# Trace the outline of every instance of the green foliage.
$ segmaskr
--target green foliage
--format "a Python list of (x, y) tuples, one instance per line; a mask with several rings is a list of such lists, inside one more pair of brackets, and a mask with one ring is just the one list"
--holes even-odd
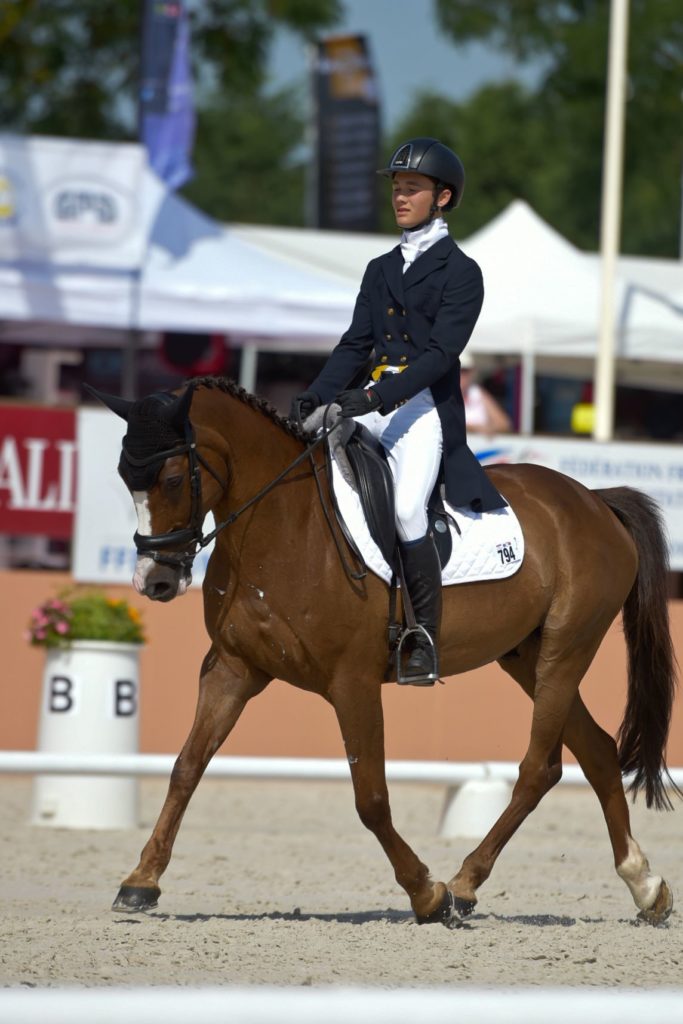
[(297, 160), (297, 145), (303, 136), (304, 124), (294, 93), (284, 92), (268, 97), (258, 96), (235, 101), (227, 97), (218, 97), (199, 114), (198, 135), (203, 141), (194, 154), (195, 177), (184, 188), (183, 195), (220, 220), (254, 223), (301, 224), (303, 215), (305, 172), (301, 159)]
[(50, 647), (67, 646), (74, 640), (94, 640), (141, 644), (145, 642), (145, 638), (140, 613), (125, 600), (109, 598), (104, 592), (96, 589), (76, 588), (61, 592), (56, 598), (49, 599), (32, 613), (26, 637), (32, 645)]
[[(466, 165), (467, 186), (463, 204), (450, 218), (455, 235), (462, 238), (482, 226), (516, 197), (524, 198), (564, 235), (583, 248), (597, 249), (599, 236), (609, 0), (437, 0), (433, 6), (442, 29), (458, 45), (484, 41), (520, 61), (537, 61), (541, 81), (534, 91), (512, 82), (489, 86), (459, 104), (434, 94), (420, 94), (382, 152), (410, 135), (435, 135), (456, 149)], [(344, 0), (189, 0), (198, 127), (193, 159), (197, 171), (183, 194), (219, 220), (303, 224), (306, 180), (304, 97), (295, 89), (272, 96), (268, 89), (267, 54), (277, 25), (310, 39), (338, 22)], [(0, 122), (5, 130), (117, 140), (135, 138), (141, 0), (123, 0), (113, 5), (93, 0), (6, 0), (0, 6)], [(681, 0), (630, 0), (629, 86), (626, 122), (622, 251), (665, 256), (678, 255), (681, 198), (683, 59)], [(382, 204), (382, 230), (396, 230), (387, 195)]]
[[(529, 96), (527, 114), (539, 122), (536, 133), (542, 149), (528, 161), (525, 191), (520, 194), (532, 201), (539, 213), (579, 246), (595, 250), (599, 241), (603, 138), (610, 3), (604, 0), (436, 0), (436, 11), (442, 28), (458, 43), (489, 41), (518, 60), (536, 58), (544, 70), (536, 95)], [(630, 7), (622, 244), (622, 251), (665, 256), (678, 255), (682, 145), (683, 33), (680, 0), (631, 0)], [(499, 165), (517, 164), (503, 106), (497, 111), (489, 107), (480, 129), (489, 136), (500, 134)], [(479, 150), (468, 146), (461, 154), (470, 173), (471, 188), (464, 201), (469, 203), (481, 179), (488, 184), (494, 168), (491, 163), (482, 164)], [(456, 112), (467, 126), (467, 111), (480, 105), (479, 95)], [(531, 126), (524, 120), (523, 137), (530, 137)]]
[[(305, 138), (300, 98), (293, 92), (268, 96), (266, 55), (276, 27), (280, 24), (308, 39), (329, 28), (341, 17), (341, 0), (188, 0), (192, 39), (192, 57), (198, 127), (193, 159), (197, 173), (185, 193), (212, 216), (300, 224), (303, 217), (304, 169), (296, 156)], [(142, 0), (121, 0), (116, 4), (103, 4), (96, 0), (12, 0), (0, 5), (0, 123), (4, 130), (110, 140), (134, 139), (137, 134), (137, 89), (139, 76)]]
[[(436, 137), (461, 155), (465, 164), (466, 184), (461, 206), (449, 216), (452, 234), (461, 238), (468, 236), (502, 210), (515, 198), (523, 198), (536, 207), (539, 200), (539, 173), (543, 167), (543, 154), (546, 148), (546, 132), (543, 124), (536, 115), (536, 99), (517, 83), (485, 87), (467, 103), (453, 103), (430, 93), (421, 94), (408, 118), (403, 121), (388, 147), (388, 151), (410, 136), (424, 135)], [(394, 222), (388, 199), (382, 211), (384, 230), (391, 230)]]

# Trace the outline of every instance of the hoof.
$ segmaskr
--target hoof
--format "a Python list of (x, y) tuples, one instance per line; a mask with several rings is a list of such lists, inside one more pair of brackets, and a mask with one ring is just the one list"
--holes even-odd
[(447, 889), (441, 902), (434, 911), (425, 916), (415, 915), (418, 925), (440, 923), (451, 930), (460, 926), (464, 917), (470, 915), (475, 905), (474, 901), (466, 901), (456, 897)]
[(132, 911), (136, 912), (154, 908), (158, 905), (158, 901), (161, 891), (156, 885), (147, 887), (122, 885), (112, 906), (112, 910), (121, 911)]
[(660, 926), (664, 924), (670, 915), (673, 907), (673, 896), (671, 890), (665, 880), (663, 879), (656, 899), (652, 907), (641, 911), (638, 915), (638, 920), (653, 926)]

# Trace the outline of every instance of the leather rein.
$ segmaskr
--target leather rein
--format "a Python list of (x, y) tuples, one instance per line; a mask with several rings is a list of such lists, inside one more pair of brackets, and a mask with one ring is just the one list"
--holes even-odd
[[(203, 533), (201, 466), (206, 469), (225, 491), (227, 485), (216, 473), (198, 450), (192, 425), (188, 418), (185, 424), (185, 441), (177, 446), (142, 458), (132, 457), (123, 445), (122, 459), (135, 468), (142, 468), (178, 455), (187, 454), (189, 463), (191, 508), (189, 526), (162, 534), (143, 536), (136, 530), (133, 540), (138, 554), (148, 557), (159, 564), (181, 569), (188, 573), (197, 554), (221, 532), (236, 521), (241, 515), (277, 486), (279, 482), (306, 459), (311, 458), (312, 452), (339, 426), (339, 422), (321, 432), (317, 438), (281, 472), (253, 496), (207, 534)], [(167, 551), (166, 549), (185, 544), (184, 551)]]

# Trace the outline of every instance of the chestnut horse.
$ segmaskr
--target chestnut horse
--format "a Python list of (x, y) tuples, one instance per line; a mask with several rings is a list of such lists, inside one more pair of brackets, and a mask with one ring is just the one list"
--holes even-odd
[[(647, 496), (626, 487), (592, 492), (563, 474), (535, 465), (500, 465), (487, 471), (515, 510), (525, 532), (525, 558), (516, 575), (498, 581), (461, 584), (445, 588), (441, 637), (442, 671), (449, 676), (497, 661), (534, 701), (530, 737), (509, 806), (447, 884), (437, 880), (393, 827), (386, 783), (381, 688), (387, 663), (388, 587), (375, 575), (356, 580), (343, 566), (348, 551), (330, 515), (323, 445), (308, 452), (302, 432), (270, 407), (226, 379), (196, 378), (177, 394), (159, 393), (133, 403), (109, 396), (97, 396), (128, 422), (119, 471), (131, 492), (138, 512), (136, 590), (155, 601), (169, 601), (186, 590), (205, 515), (211, 509), (219, 526), (203, 586), (205, 621), (211, 643), (201, 669), (196, 717), (172, 773), (166, 801), (136, 868), (123, 882), (113, 908), (131, 910), (155, 907), (182, 816), (207, 764), (235, 725), (247, 702), (276, 678), (321, 695), (334, 707), (345, 745), (359, 818), (380, 842), (419, 922), (440, 922), (452, 928), (475, 907), (479, 887), (487, 879), (501, 850), (540, 800), (561, 779), (563, 743), (574, 754), (603, 808), (617, 872), (630, 890), (642, 920), (660, 925), (672, 911), (672, 894), (666, 882), (652, 871), (632, 833), (621, 773), (631, 773), (633, 792), (643, 788), (648, 806), (671, 807), (664, 755), (675, 689), (675, 661), (669, 631), (666, 591), (667, 547), (657, 508)], [(628, 697), (617, 742), (597, 725), (579, 696), (579, 686), (609, 626), (621, 610), (628, 653)]]

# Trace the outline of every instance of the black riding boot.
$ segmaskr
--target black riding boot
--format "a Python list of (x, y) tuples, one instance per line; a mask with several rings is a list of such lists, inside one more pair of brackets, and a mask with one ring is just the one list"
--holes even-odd
[(440, 561), (432, 535), (428, 533), (422, 540), (411, 544), (401, 544), (401, 554), (408, 592), (414, 611), (416, 622), (426, 630), (431, 641), (420, 631), (414, 634), (413, 647), (403, 671), (403, 682), (413, 685), (433, 685), (439, 675), (438, 654), (438, 640), (442, 605)]

